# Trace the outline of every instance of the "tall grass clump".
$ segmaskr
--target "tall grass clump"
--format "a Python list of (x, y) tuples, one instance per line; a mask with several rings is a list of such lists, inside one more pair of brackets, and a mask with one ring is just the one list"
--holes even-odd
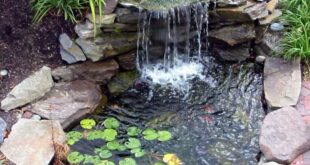
[(299, 57), (302, 59), (309, 59), (310, 57), (310, 0), (282, 0), (282, 4), (284, 8), (283, 14), (283, 18), (289, 23), (289, 26), (288, 31), (285, 32), (283, 40), (283, 53), (284, 58), (289, 59), (296, 58), (294, 57)]

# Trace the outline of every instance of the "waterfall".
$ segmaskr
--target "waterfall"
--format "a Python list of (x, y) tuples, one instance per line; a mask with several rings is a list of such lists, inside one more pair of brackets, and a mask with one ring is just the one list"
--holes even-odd
[[(196, 2), (188, 6), (181, 6), (167, 10), (161, 11), (148, 11), (139, 9), (137, 52), (137, 68), (142, 74), (142, 78), (148, 79), (157, 84), (170, 85), (177, 88), (185, 88), (183, 83), (195, 77), (202, 77), (203, 66), (200, 61), (201, 61), (208, 50), (208, 11), (209, 3)], [(154, 56), (153, 47), (158, 46), (164, 50)]]

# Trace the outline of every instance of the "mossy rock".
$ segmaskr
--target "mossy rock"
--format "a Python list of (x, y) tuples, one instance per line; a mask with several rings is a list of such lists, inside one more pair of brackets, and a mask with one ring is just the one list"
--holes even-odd
[(129, 71), (127, 72), (121, 72), (116, 75), (108, 84), (108, 88), (110, 93), (115, 96), (116, 95), (118, 95), (126, 91), (132, 86), (134, 82), (138, 77), (138, 73), (135, 71)]

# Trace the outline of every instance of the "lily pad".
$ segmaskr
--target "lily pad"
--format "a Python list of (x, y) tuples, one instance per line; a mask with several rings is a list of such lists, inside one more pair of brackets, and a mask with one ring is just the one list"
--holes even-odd
[(133, 136), (137, 136), (142, 132), (140, 131), (142, 130), (137, 127), (129, 127), (127, 130), (127, 134), (130, 136), (135, 137)]
[(167, 141), (171, 139), (172, 137), (171, 133), (167, 131), (158, 131), (158, 140), (164, 142), (162, 141)]
[(117, 119), (110, 117), (112, 118), (107, 118), (103, 123), (105, 127), (105, 128), (112, 129), (117, 129), (120, 125), (119, 121)]
[(101, 161), (99, 156), (97, 156), (85, 155), (84, 158), (83, 164), (99, 164)]
[(78, 152), (71, 152), (67, 157), (68, 162), (71, 164), (77, 164), (81, 163), (84, 159), (84, 156)]
[(137, 165), (136, 161), (132, 158), (126, 158), (122, 160), (119, 162), (119, 165)]
[(124, 145), (119, 145), (117, 149), (119, 151), (124, 151), (128, 148)]
[(155, 162), (155, 164), (153, 165), (167, 165), (165, 163), (161, 162)]
[(138, 157), (136, 158), (141, 157), (145, 155), (145, 151), (143, 149), (139, 148), (134, 148), (136, 149), (132, 149), (131, 152), (132, 153), (136, 156), (134, 157)]
[(82, 133), (77, 131), (71, 131), (66, 134), (67, 139), (67, 143), (70, 145), (72, 145), (76, 143), (78, 141), (83, 137)]
[(115, 163), (111, 161), (107, 160), (104, 160), (97, 165), (115, 165)]
[(127, 142), (125, 144), (126, 147), (130, 149), (139, 148), (141, 145), (140, 140), (135, 138), (129, 138)]
[(115, 140), (115, 139), (117, 135), (117, 134), (116, 130), (112, 129), (105, 129), (104, 132), (104, 136), (106, 141), (111, 141)]
[(115, 150), (119, 148), (120, 144), (118, 141), (114, 140), (115, 141), (111, 141), (107, 143), (107, 148), (110, 150)]
[(99, 155), (102, 159), (106, 159), (111, 157), (112, 155), (112, 153), (108, 150), (102, 150), (99, 154)]
[(103, 131), (97, 130), (89, 132), (87, 136), (87, 140), (92, 140), (101, 139), (105, 139), (105, 135)]
[(80, 121), (80, 124), (82, 128), (87, 129), (92, 129), (96, 124), (95, 120), (91, 119), (84, 119)]
[(142, 133), (145, 140), (150, 140), (148, 141), (153, 140), (154, 140), (158, 138), (158, 132), (157, 134), (156, 130), (148, 128), (149, 129), (144, 130)]

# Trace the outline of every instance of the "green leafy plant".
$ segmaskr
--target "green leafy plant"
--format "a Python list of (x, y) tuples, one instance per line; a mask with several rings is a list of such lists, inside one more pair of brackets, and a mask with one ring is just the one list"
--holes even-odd
[(105, 139), (105, 133), (103, 131), (99, 130), (94, 130), (96, 131), (92, 131), (88, 132), (87, 139), (88, 140), (104, 139)]
[(104, 160), (97, 165), (115, 165), (115, 163), (108, 160)]
[(67, 143), (70, 145), (72, 145), (76, 143), (78, 141), (83, 137), (82, 133), (81, 133), (77, 131), (70, 131), (72, 132), (68, 132), (66, 135), (67, 139)]
[(119, 148), (120, 144), (118, 141), (114, 140), (115, 141), (111, 141), (107, 143), (107, 148), (110, 150), (115, 150)]
[(102, 17), (103, 13), (102, 7), (105, 5), (105, 0), (88, 0), (89, 2), (89, 4), (91, 11), (94, 24), (94, 28), (95, 34), (97, 34), (97, 30), (96, 19), (97, 19), (96, 14), (96, 6), (98, 6), (99, 10), (99, 16)]
[(112, 155), (112, 153), (108, 150), (103, 150), (99, 152), (99, 156), (104, 159), (110, 158)]
[(158, 138), (158, 134), (156, 130), (148, 128), (149, 129), (144, 130), (142, 133), (145, 140), (154, 140)]
[(119, 162), (119, 165), (137, 165), (136, 161), (134, 159), (130, 158), (126, 158), (122, 160)]
[(78, 152), (71, 152), (67, 157), (68, 162), (71, 164), (77, 164), (81, 163), (84, 159), (84, 156)]
[(139, 136), (140, 132), (141, 134), (141, 129), (140, 129), (137, 127), (130, 127), (127, 129), (127, 133), (129, 136), (136, 137), (134, 136)]
[(84, 159), (83, 164), (99, 164), (101, 161), (99, 156), (84, 155)]
[(117, 119), (113, 118), (107, 118), (103, 123), (104, 126), (109, 129), (117, 129), (120, 125), (119, 121)]
[(117, 131), (113, 129), (105, 129), (104, 132), (104, 136), (106, 141), (111, 141), (115, 140), (117, 135)]
[(167, 131), (158, 131), (158, 140), (164, 142), (162, 141), (167, 141), (171, 139), (172, 137), (171, 133)]
[(84, 119), (80, 121), (80, 124), (82, 128), (87, 129), (92, 129), (96, 124), (95, 120), (91, 119)]
[(51, 12), (56, 14), (59, 15), (64, 15), (65, 20), (70, 20), (68, 21), (76, 22), (77, 21), (76, 17), (76, 13), (80, 14), (81, 15), (85, 5), (85, 1), (83, 0), (34, 0), (32, 1), (31, 2), (32, 8), (35, 12), (35, 14), (33, 18), (34, 22), (40, 22), (47, 14)]
[(130, 149), (139, 148), (141, 145), (140, 140), (135, 138), (129, 138), (127, 142), (125, 142), (125, 146)]
[(134, 148), (136, 149), (132, 149), (131, 152), (132, 153), (136, 156), (134, 157), (141, 157), (145, 155), (145, 151), (143, 149), (139, 148)]

